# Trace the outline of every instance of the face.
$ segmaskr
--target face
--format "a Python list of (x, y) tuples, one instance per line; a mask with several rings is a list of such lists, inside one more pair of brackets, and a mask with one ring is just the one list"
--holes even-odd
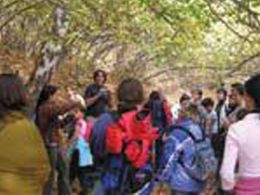
[(185, 100), (181, 102), (181, 109), (184, 111), (187, 109), (190, 103), (190, 101), (189, 100)]
[(217, 99), (218, 101), (222, 101), (226, 99), (225, 94), (222, 92), (218, 92), (217, 95)]
[(197, 91), (194, 91), (191, 93), (192, 97), (192, 101), (195, 102), (199, 101), (201, 98), (201, 97), (198, 93)]
[(189, 113), (190, 118), (194, 121), (192, 122), (199, 123), (200, 121), (199, 115), (198, 115), (194, 113)]
[(255, 103), (252, 97), (246, 93), (245, 92), (244, 99), (246, 108), (248, 111), (252, 111), (255, 107)]
[(237, 105), (235, 100), (233, 96), (233, 95), (230, 94), (228, 97), (229, 106), (236, 106)]
[(241, 105), (243, 100), (243, 98), (238, 92), (236, 89), (232, 89), (231, 91), (231, 95), (234, 102), (234, 104), (239, 105)]
[(212, 112), (213, 111), (213, 107), (211, 106), (207, 106), (206, 109), (207, 112)]
[(105, 82), (105, 77), (103, 73), (101, 72), (99, 72), (95, 79), (95, 82), (99, 85), (103, 85)]

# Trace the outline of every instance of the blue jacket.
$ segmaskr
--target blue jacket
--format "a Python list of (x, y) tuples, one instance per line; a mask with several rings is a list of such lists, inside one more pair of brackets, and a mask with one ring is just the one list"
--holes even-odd
[[(202, 192), (205, 186), (205, 182), (199, 181), (192, 178), (190, 176), (184, 168), (182, 163), (184, 163), (187, 167), (191, 165), (195, 155), (195, 144), (193, 140), (189, 136), (189, 135), (182, 130), (178, 129), (174, 129), (170, 134), (169, 139), (165, 142), (163, 150), (161, 162), (162, 168), (161, 176), (164, 181), (168, 182), (173, 190), (184, 192), (193, 192), (197, 193)], [(195, 137), (197, 139), (202, 139), (203, 137), (201, 128), (190, 120), (186, 120), (183, 122), (176, 125), (188, 129)]]

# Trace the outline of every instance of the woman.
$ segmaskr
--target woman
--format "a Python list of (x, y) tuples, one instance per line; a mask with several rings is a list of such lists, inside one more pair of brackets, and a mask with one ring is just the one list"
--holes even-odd
[[(232, 125), (229, 130), (227, 135), (225, 149), (224, 158), (221, 170), (222, 186), (224, 190), (237, 195), (260, 195), (260, 149), (259, 151), (260, 143), (260, 79), (260, 75), (256, 75), (249, 79), (245, 84), (245, 94), (244, 96), (246, 104), (247, 109), (249, 112), (246, 117), (242, 120)], [(237, 162), (239, 167), (238, 174), (238, 179), (236, 179), (236, 173), (235, 173)]]
[(47, 180), (49, 172), (49, 166), (47, 154), (45, 150), (44, 145), (39, 132), (33, 123), (29, 119), (24, 111), (27, 109), (28, 103), (28, 95), (25, 87), (20, 79), (16, 75), (10, 74), (1, 74), (0, 77), (0, 152), (0, 194), (11, 195), (42, 195), (44, 185)]
[(87, 86), (85, 91), (84, 96), (86, 103), (86, 116), (96, 118), (105, 113), (109, 111), (110, 103), (110, 93), (106, 86), (105, 86), (107, 79), (107, 75), (105, 71), (101, 70), (97, 70), (93, 73), (93, 77), (94, 83), (88, 86)]
[(44, 194), (48, 195), (52, 194), (52, 188), (54, 183), (55, 169), (59, 170), (58, 171), (58, 190), (59, 194), (66, 195), (71, 195), (71, 190), (69, 180), (69, 170), (67, 162), (65, 161), (64, 150), (64, 145), (62, 142), (64, 137), (64, 133), (60, 129), (61, 122), (59, 116), (64, 114), (70, 111), (75, 108), (82, 106), (82, 100), (78, 98), (72, 92), (68, 93), (69, 97), (65, 99), (60, 93), (58, 87), (51, 85), (45, 85), (40, 94), (36, 109), (36, 123), (38, 126), (42, 135), (46, 148), (47, 148), (51, 164), (51, 172), (48, 183), (45, 187)]

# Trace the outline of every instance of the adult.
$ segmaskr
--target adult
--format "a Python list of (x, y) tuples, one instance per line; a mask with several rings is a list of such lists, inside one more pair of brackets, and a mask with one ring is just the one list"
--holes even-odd
[[(256, 195), (260, 194), (260, 153), (259, 149), (260, 145), (260, 133), (259, 129), (260, 125), (260, 75), (256, 75), (247, 80), (245, 84), (245, 93), (244, 95), (246, 107), (249, 112), (244, 119), (230, 126), (227, 136), (226, 141), (225, 149), (224, 158), (221, 170), (222, 184), (223, 189), (227, 191), (234, 191), (236, 195)], [(238, 174), (235, 173), (237, 162), (238, 164)]]
[(107, 75), (105, 71), (101, 70), (96, 70), (93, 75), (93, 77), (94, 83), (86, 87), (84, 98), (86, 102), (86, 115), (89, 116), (96, 118), (100, 116), (102, 114), (108, 111), (109, 107), (110, 99), (110, 93), (108, 89), (106, 88), (105, 84), (107, 80)]
[(60, 128), (61, 120), (60, 122), (59, 116), (66, 113), (74, 108), (81, 106), (82, 102), (76, 95), (68, 95), (68, 98), (63, 98), (58, 87), (53, 85), (47, 85), (43, 87), (41, 92), (37, 103), (36, 112), (36, 123), (39, 128), (48, 151), (49, 157), (51, 164), (51, 173), (49, 177), (49, 180), (45, 188), (44, 194), (51, 195), (53, 192), (52, 188), (54, 184), (55, 180), (55, 170), (58, 169), (58, 193), (64, 195), (71, 195), (71, 190), (69, 180), (69, 168), (64, 155), (62, 140), (63, 140), (63, 133)]
[(229, 128), (229, 126), (236, 122), (240, 120), (239, 113), (244, 109), (243, 106), (244, 101), (243, 103), (244, 88), (243, 84), (239, 83), (235, 83), (231, 85), (231, 88), (230, 99), (227, 116), (223, 121), (223, 125), (225, 129)]
[(25, 111), (28, 107), (28, 97), (27, 90), (18, 76), (11, 74), (1, 74), (0, 77), (0, 148), (0, 194), (8, 194), (31, 195), (42, 194), (44, 185), (48, 178), (50, 168), (48, 158), (40, 133), (34, 124), (25, 113)]
[(227, 114), (227, 108), (228, 110), (226, 102), (227, 100), (227, 90), (223, 89), (225, 88), (221, 88), (217, 90), (217, 102), (215, 110), (217, 114), (217, 122), (218, 132), (221, 132), (223, 125), (223, 120), (226, 118)]

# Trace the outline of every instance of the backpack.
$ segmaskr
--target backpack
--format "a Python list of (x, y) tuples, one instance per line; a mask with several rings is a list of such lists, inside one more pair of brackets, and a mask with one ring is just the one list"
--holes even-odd
[[(191, 166), (186, 165), (184, 161), (183, 163), (182, 156), (182, 149), (179, 149), (178, 153), (179, 153), (178, 161), (180, 165), (184, 168), (188, 175), (192, 178), (199, 181), (204, 181), (211, 175), (216, 173), (217, 169), (217, 160), (215, 157), (214, 151), (210, 140), (205, 134), (202, 130), (203, 134), (203, 135), (202, 139), (197, 139), (189, 130), (184, 127), (180, 126), (174, 126), (173, 129), (176, 130), (180, 130), (186, 133), (191, 140), (195, 143), (195, 153), (193, 161)], [(186, 138), (185, 140), (182, 142), (185, 142)]]
[(113, 114), (107, 113), (103, 114), (93, 123), (93, 128), (89, 136), (89, 141), (91, 152), (94, 158), (95, 162), (103, 164), (105, 159), (107, 155), (106, 148), (105, 144), (107, 127), (111, 124), (114, 123), (114, 119), (112, 115)]
[(149, 159), (150, 150), (154, 141), (158, 139), (157, 129), (153, 128), (150, 119), (150, 115), (148, 115), (144, 118), (140, 120), (137, 119), (138, 112), (132, 111), (134, 112), (129, 112), (122, 115), (119, 120), (115, 123), (110, 125), (107, 129), (106, 134), (106, 151), (111, 154), (124, 154), (128, 160), (134, 168), (141, 168), (146, 165), (146, 164)]
[(105, 173), (102, 178), (102, 182), (105, 189), (118, 189), (119, 194), (130, 194), (142, 188), (144, 184), (152, 178), (153, 171), (152, 166), (150, 159), (151, 149), (154, 142), (158, 137), (157, 132), (152, 126), (150, 118), (150, 115), (146, 115), (140, 118), (138, 118), (142, 113), (134, 111), (122, 114), (114, 123), (108, 125), (106, 132), (105, 143), (105, 150), (107, 153), (107, 159), (106, 157), (107, 164), (107, 168)]

